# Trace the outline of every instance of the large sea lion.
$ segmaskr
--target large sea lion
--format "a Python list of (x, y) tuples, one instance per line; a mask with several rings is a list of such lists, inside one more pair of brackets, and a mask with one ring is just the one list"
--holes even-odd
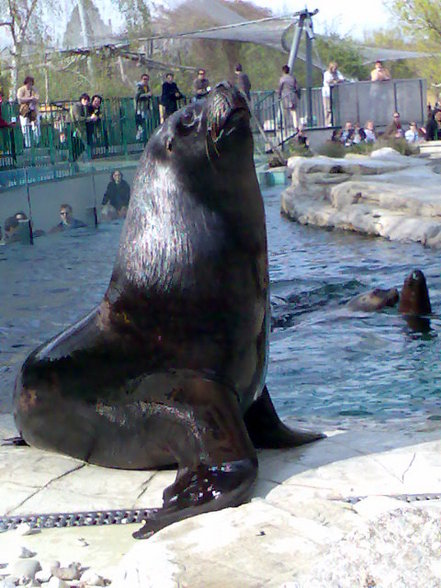
[(375, 288), (373, 290), (360, 294), (349, 301), (345, 306), (351, 310), (357, 310), (367, 312), (377, 311), (387, 307), (392, 307), (396, 305), (399, 299), (399, 294), (397, 288), (385, 289)]
[(425, 277), (421, 270), (415, 269), (405, 279), (400, 295), (399, 312), (408, 315), (426, 315), (432, 313), (430, 299)]
[(170, 117), (151, 138), (141, 158), (110, 284), (100, 305), (87, 316), (31, 353), (24, 363), (15, 385), (14, 404), (16, 425), (25, 441), (36, 447), (61, 452), (90, 463), (117, 468), (145, 469), (178, 464), (177, 480), (163, 493), (163, 508), (152, 510), (143, 528), (134, 537), (145, 538), (170, 523), (206, 511), (237, 505), (249, 498), (257, 473), (256, 447), (286, 447), (314, 441), (323, 435), (288, 429), (277, 416), (265, 385), (269, 324), (268, 265), (264, 210), (253, 162), (253, 147), (247, 103), (239, 92), (226, 83), (218, 85), (207, 100), (191, 104)]

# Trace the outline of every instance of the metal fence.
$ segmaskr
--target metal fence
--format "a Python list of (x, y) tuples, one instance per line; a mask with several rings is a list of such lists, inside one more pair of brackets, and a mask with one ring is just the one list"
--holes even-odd
[[(0, 171), (49, 166), (55, 167), (62, 176), (74, 173), (76, 161), (83, 159), (96, 159), (114, 156), (127, 156), (141, 152), (152, 133), (160, 123), (159, 99), (153, 96), (147, 115), (142, 121), (142, 134), (139, 130), (133, 98), (120, 98), (104, 100), (101, 109), (101, 120), (95, 124), (91, 140), (77, 137), (70, 113), (73, 102), (66, 101), (40, 105), (40, 122), (38, 130), (30, 129), (23, 134), (19, 124), (18, 103), (3, 103), (3, 117), (9, 121), (17, 121), (16, 127), (0, 129)], [(423, 124), (425, 116), (427, 87), (424, 79), (410, 79), (385, 82), (353, 82), (341, 84), (332, 89), (333, 126), (343, 126), (346, 121), (363, 123), (372, 119), (377, 127), (389, 124), (394, 109), (400, 111), (402, 120), (407, 123), (413, 120)], [(252, 91), (251, 102), (254, 118), (253, 129), (281, 145), (295, 134), (293, 120), (282, 108), (276, 92), (272, 91)], [(306, 129), (321, 128), (325, 126), (321, 87), (301, 91), (300, 103), (297, 110), (298, 124)], [(0, 180), (0, 187), (20, 183), (20, 174), (8, 174)], [(37, 176), (31, 170), (27, 177)]]

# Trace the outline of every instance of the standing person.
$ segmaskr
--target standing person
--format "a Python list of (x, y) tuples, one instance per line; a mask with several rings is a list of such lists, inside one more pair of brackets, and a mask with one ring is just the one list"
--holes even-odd
[(288, 65), (284, 65), (282, 68), (282, 75), (279, 80), (278, 95), (281, 104), (285, 126), (290, 126), (291, 122), (295, 130), (298, 128), (297, 117), (297, 108), (298, 102), (297, 91), (298, 91), (296, 78), (290, 74), (290, 69)]
[(173, 73), (169, 72), (166, 76), (164, 83), (162, 84), (161, 103), (164, 108), (164, 120), (173, 113), (177, 111), (177, 104), (178, 100), (184, 98), (183, 94), (179, 90), (176, 83), (174, 81), (174, 77)]
[(88, 143), (87, 124), (90, 114), (89, 110), (90, 102), (90, 97), (87, 93), (83, 93), (79, 98), (78, 102), (74, 103), (71, 109), (71, 116), (73, 129), (72, 136), (72, 141), (73, 157), (75, 161), (83, 151)]
[(236, 85), (240, 91), (244, 93), (248, 101), (252, 100), (251, 99), (250, 91), (251, 89), (251, 84), (249, 78), (247, 74), (243, 72), (242, 64), (237, 63), (235, 67), (235, 73)]
[(92, 96), (88, 109), (89, 115), (86, 125), (87, 142), (90, 148), (92, 147), (94, 143), (101, 143), (102, 138), (106, 147), (107, 147), (107, 133), (102, 120), (102, 114), (101, 110), (102, 102), (102, 96), (96, 94)]
[(209, 81), (206, 77), (206, 73), (205, 69), (199, 69), (197, 77), (193, 81), (194, 99), (197, 100), (205, 98), (208, 94), (211, 89)]
[(371, 72), (371, 80), (372, 82), (381, 81), (387, 81), (391, 80), (391, 75), (388, 69), (384, 67), (381, 61), (377, 60), (375, 63), (374, 68)]
[(0, 149), (5, 153), (10, 153), (14, 161), (16, 161), (15, 141), (13, 129), (16, 123), (14, 122), (8, 123), (2, 116), (2, 110), (3, 94), (0, 88)]
[(31, 147), (31, 129), (34, 137), (34, 142), (38, 144), (40, 137), (40, 126), (38, 106), (39, 98), (38, 92), (34, 86), (34, 78), (31, 76), (27, 76), (24, 80), (23, 86), (20, 87), (17, 91), (17, 98), (19, 105), (19, 115), (20, 123), (24, 139), (25, 147)]
[(137, 128), (136, 139), (137, 141), (143, 138), (144, 132), (144, 123), (149, 118), (152, 93), (149, 84), (150, 76), (145, 73), (141, 75), (141, 80), (137, 82), (136, 86), (135, 103), (135, 119)]
[(332, 101), (331, 88), (345, 81), (344, 77), (338, 69), (338, 66), (336, 62), (330, 62), (327, 69), (323, 75), (322, 95), (325, 118), (325, 126), (332, 126)]

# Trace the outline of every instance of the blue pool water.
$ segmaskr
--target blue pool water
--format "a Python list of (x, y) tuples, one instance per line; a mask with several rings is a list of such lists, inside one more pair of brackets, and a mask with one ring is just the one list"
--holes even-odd
[[(417, 430), (437, 427), (441, 418), (441, 323), (439, 313), (441, 306), (441, 285), (439, 253), (416, 244), (395, 243), (353, 234), (301, 226), (279, 216), (281, 187), (264, 191), (267, 216), (272, 296), (272, 328), (268, 385), (279, 413), (314, 426), (327, 427), (381, 426), (386, 428), (407, 426)], [(33, 247), (17, 244), (0, 247), (0, 412), (10, 412), (13, 381), (18, 367), (29, 351), (85, 314), (100, 300), (108, 284), (118, 243), (121, 223), (101, 225), (98, 230), (86, 229), (36, 239)], [(415, 331), (395, 309), (375, 313), (349, 312), (343, 306), (350, 297), (374, 287), (401, 286), (406, 275), (414, 268), (421, 268), (426, 275), (434, 313), (425, 329)]]

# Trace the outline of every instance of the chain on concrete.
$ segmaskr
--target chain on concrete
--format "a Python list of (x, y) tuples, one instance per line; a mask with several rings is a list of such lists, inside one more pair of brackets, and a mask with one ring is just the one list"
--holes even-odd
[[(413, 494), (391, 495), (375, 495), (375, 497), (381, 497), (390, 498), (403, 501), (410, 503), (417, 502), (424, 502), (434, 500), (441, 500), (441, 493), (428, 493), (424, 494)], [(355, 496), (351, 497), (343, 498), (343, 501), (351, 504), (355, 504), (369, 497), (370, 496)]]
[(143, 522), (151, 513), (151, 509), (128, 509), (124, 510), (118, 510), (94, 511), (67, 513), (58, 513), (4, 516), (0, 516), (0, 532), (16, 529), (21, 524), (26, 523), (33, 529), (55, 528), (93, 526), (139, 523)]

